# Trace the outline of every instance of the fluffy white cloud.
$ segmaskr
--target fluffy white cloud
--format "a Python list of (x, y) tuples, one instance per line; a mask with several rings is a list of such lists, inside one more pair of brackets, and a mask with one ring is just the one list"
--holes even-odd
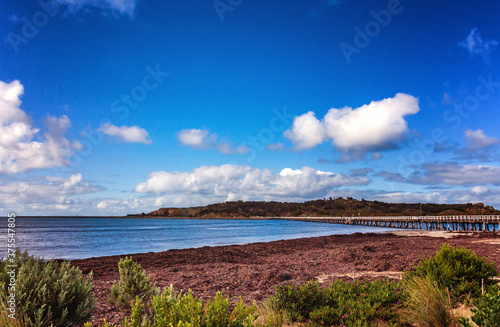
[(484, 41), (477, 31), (477, 27), (473, 28), (465, 39), (459, 43), (459, 46), (463, 47), (469, 52), (472, 57), (477, 55), (481, 56), (486, 63), (490, 63), (490, 56), (491, 52), (495, 49), (498, 44), (498, 41), (492, 39), (492, 40)]
[(18, 173), (30, 170), (37, 169), (49, 168), (68, 164), (67, 157), (71, 155), (73, 149), (79, 148), (79, 142), (72, 143), (64, 137), (66, 129), (70, 127), (71, 123), (68, 117), (64, 115), (58, 118), (49, 116), (44, 120), (48, 131), (43, 133), (44, 139), (39, 135), (40, 129), (33, 127), (31, 120), (20, 107), (21, 103), (20, 99), (23, 93), (23, 87), (19, 81), (14, 81), (10, 83), (5, 83), (0, 80), (0, 173)]
[(322, 143), (327, 140), (325, 128), (322, 122), (320, 122), (312, 111), (310, 111), (307, 113), (302, 115), (295, 118), (293, 122), (292, 128), (284, 132), (284, 136), (289, 139), (294, 143), (297, 150), (307, 149), (312, 148)]
[(475, 131), (471, 130), (465, 130), (466, 142), (466, 149), (471, 150), (483, 149), (488, 148), (496, 144), (500, 143), (499, 139), (491, 137), (485, 135), (484, 130), (479, 129)]
[[(338, 187), (368, 184), (369, 179), (365, 177), (356, 177), (317, 170), (309, 167), (295, 170), (287, 168), (278, 173), (274, 173), (267, 169), (259, 169), (248, 166), (230, 165), (220, 166), (201, 166), (189, 172), (150, 172), (148, 181), (136, 185), (135, 191), (139, 193), (154, 193), (162, 195), (158, 201), (158, 205), (162, 205), (170, 201), (170, 205), (190, 202), (194, 199), (201, 201), (215, 202), (238, 199), (245, 200), (260, 200), (264, 199), (285, 200), (301, 200), (324, 196), (330, 190)], [(204, 199), (197, 198), (197, 195)]]
[(71, 11), (78, 11), (82, 9), (89, 8), (95, 8), (116, 14), (125, 15), (132, 17), (135, 11), (138, 0), (56, 0), (59, 4), (67, 5)]
[(313, 112), (309, 112), (294, 119), (292, 128), (284, 132), (284, 136), (290, 139), (295, 145), (296, 149), (306, 149), (314, 147), (323, 142), (329, 140), (341, 151), (362, 154), (355, 157), (365, 156), (368, 151), (381, 150), (394, 147), (395, 143), (404, 139), (404, 135), (408, 130), (407, 122), (403, 117), (414, 114), (419, 113), (418, 99), (410, 95), (399, 93), (393, 98), (389, 98), (379, 101), (373, 101), (369, 104), (357, 108), (345, 107), (341, 109), (331, 108), (321, 122), (316, 118)]
[(379, 101), (372, 101), (370, 104), (354, 109), (347, 107), (340, 109), (330, 109), (324, 119), (324, 123), (328, 135), (337, 147), (344, 150), (354, 149), (378, 149), (387, 147), (396, 141), (400, 141), (403, 137), (403, 133), (408, 131), (407, 123), (404, 118), (405, 116), (418, 113), (419, 111), (418, 99), (410, 95), (399, 93), (393, 98), (389, 98)]
[(107, 123), (98, 129), (102, 132), (107, 135), (115, 137), (120, 140), (131, 143), (139, 143), (148, 144), (152, 143), (152, 140), (148, 138), (148, 132), (144, 129), (137, 126), (122, 126), (118, 127), (108, 123)]
[(19, 214), (25, 214), (30, 211), (39, 209), (48, 210), (72, 210), (72, 205), (79, 201), (72, 198), (73, 196), (95, 192), (102, 190), (100, 187), (83, 182), (83, 178), (81, 174), (75, 174), (66, 178), (62, 177), (53, 177), (35, 178), (31, 177), (29, 181), (14, 181), (0, 184), (0, 206), (11, 210)]
[(222, 140), (219, 140), (217, 134), (210, 134), (209, 130), (199, 129), (186, 129), (178, 132), (178, 140), (181, 145), (191, 147), (195, 149), (215, 149), (219, 152), (223, 154), (245, 154), (249, 151), (247, 145), (241, 145), (236, 147), (233, 143)]

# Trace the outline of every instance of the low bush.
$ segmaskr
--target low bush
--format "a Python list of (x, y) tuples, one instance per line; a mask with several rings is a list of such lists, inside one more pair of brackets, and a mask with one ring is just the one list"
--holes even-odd
[(387, 280), (363, 283), (358, 281), (347, 283), (337, 280), (324, 289), (320, 289), (318, 282), (310, 282), (301, 286), (279, 286), (274, 297), (279, 309), (288, 313), (292, 321), (303, 322), (309, 320), (313, 326), (331, 326), (336, 325), (359, 326), (371, 326), (371, 322), (377, 318), (383, 318), (389, 321), (397, 319), (394, 308), (401, 302), (401, 295), (399, 283), (394, 283)]
[[(171, 288), (163, 292), (160, 296), (153, 299), (154, 327), (165, 327), (176, 326), (180, 323), (187, 323), (194, 327), (216, 327), (220, 326), (237, 327), (252, 326), (255, 319), (255, 315), (256, 309), (255, 305), (247, 306), (241, 300), (233, 305), (230, 302), (228, 298), (224, 298), (220, 292), (217, 293), (214, 299), (205, 303), (200, 299), (194, 296), (190, 291), (185, 294), (181, 293), (174, 295)], [(234, 307), (232, 311), (229, 308)]]
[(440, 250), (432, 257), (426, 260), (424, 259), (415, 267), (414, 271), (408, 272), (403, 276), (403, 281), (408, 280), (414, 277), (429, 277), (437, 282), (440, 287), (449, 289), (453, 303), (463, 300), (465, 297), (478, 298), (481, 294), (481, 281), (483, 280), (487, 288), (495, 283), (492, 277), (497, 276), (498, 272), (495, 267), (494, 263), (490, 263), (470, 250), (463, 248), (453, 248), (447, 244), (443, 244)]
[(55, 327), (64, 326), (73, 326), (84, 323), (89, 320), (94, 309), (94, 298), (92, 294), (92, 273), (85, 277), (79, 268), (73, 266), (68, 262), (59, 263), (55, 260), (45, 261), (40, 258), (29, 256), (27, 252), (16, 251), (15, 262), (7, 262), (0, 259), (0, 297), (3, 303), (8, 295), (8, 289), (10, 277), (8, 273), (11, 269), (7, 265), (17, 265), (15, 288), (16, 302), (16, 318), (22, 320), (24, 326), (33, 326), (40, 327), (51, 326)]
[(320, 305), (323, 299), (323, 295), (320, 289), (317, 281), (312, 282), (312, 281), (301, 286), (291, 285), (277, 286), (276, 293), (274, 296), (279, 309), (289, 313), (292, 321), (306, 321), (309, 317), (309, 312)]
[[(175, 294), (171, 285), (159, 295), (154, 297), (149, 305), (144, 302), (138, 297), (131, 301), (130, 306), (131, 311), (130, 318), (126, 320), (116, 327), (126, 327), (238, 327), (254, 326), (256, 308), (254, 304), (250, 306), (245, 305), (242, 301), (232, 304), (228, 298), (224, 298), (220, 292), (217, 293), (214, 299), (206, 302), (194, 296), (191, 291), (184, 293), (180, 292)], [(104, 320), (102, 327), (113, 327)], [(91, 324), (86, 324), (85, 327), (91, 327)]]
[(139, 299), (147, 304), (150, 303), (154, 295), (158, 293), (158, 290), (151, 281), (150, 277), (141, 266), (130, 258), (127, 257), (119, 261), (118, 266), (120, 277), (120, 281), (112, 285), (110, 297), (108, 299), (109, 303), (118, 307), (130, 311), (132, 302), (139, 296)]
[[(498, 286), (493, 287), (486, 293), (474, 302), (475, 308), (470, 311), (474, 314), (471, 319), (474, 323), (481, 327), (493, 327), (500, 326), (500, 287)], [(462, 318), (461, 322), (463, 327), (468, 327), (473, 325), (467, 320)]]

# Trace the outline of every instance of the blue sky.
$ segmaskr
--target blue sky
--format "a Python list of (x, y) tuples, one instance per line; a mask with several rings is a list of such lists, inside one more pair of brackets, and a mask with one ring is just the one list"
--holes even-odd
[(316, 198), (346, 196), (391, 202), (480, 203), (500, 207), (500, 140), (498, 108), (500, 103), (500, 73), (498, 69), (500, 26), (497, 22), (500, 5), (497, 1), (328, 1), (324, 0), (271, 2), (238, 0), (192, 1), (98, 0), (4, 1), (0, 6), (2, 43), (0, 49), (0, 213), (107, 215), (147, 212), (163, 206), (188, 206), (235, 200), (303, 201)]

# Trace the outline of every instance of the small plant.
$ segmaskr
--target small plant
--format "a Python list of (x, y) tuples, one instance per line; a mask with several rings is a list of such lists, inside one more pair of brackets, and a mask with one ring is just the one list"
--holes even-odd
[(423, 260), (416, 266), (414, 271), (408, 272), (403, 276), (404, 280), (410, 279), (417, 276), (422, 277), (428, 276), (437, 282), (442, 288), (449, 288), (452, 300), (455, 303), (462, 300), (468, 296), (475, 298), (479, 297), (481, 293), (481, 280), (483, 279), (486, 286), (487, 287), (495, 283), (492, 277), (497, 276), (498, 272), (495, 267), (494, 263), (490, 263), (470, 250), (463, 248), (454, 248), (445, 243), (436, 254), (436, 255), (427, 260)]
[[(72, 326), (84, 323), (89, 320), (94, 309), (94, 298), (92, 294), (92, 273), (85, 278), (80, 269), (73, 266), (68, 262), (59, 263), (55, 260), (45, 261), (40, 258), (29, 256), (27, 252), (22, 253), (18, 250), (15, 257), (15, 263), (9, 262), (9, 265), (17, 265), (16, 288), (16, 318), (22, 320), (22, 325), (40, 327), (51, 326), (55, 327), (64, 326)], [(9, 269), (5, 261), (0, 260), (0, 297), (4, 300), (7, 295), (7, 288), (10, 277), (7, 273)]]
[(9, 317), (10, 313), (7, 308), (3, 304), (1, 305), (0, 306), (0, 326), (5, 327), (23, 327), (23, 325), (19, 319), (13, 319)]
[(108, 300), (110, 304), (123, 308), (128, 311), (130, 311), (132, 302), (138, 297), (143, 302), (147, 304), (150, 303), (153, 297), (158, 291), (151, 281), (150, 277), (141, 266), (130, 258), (127, 257), (119, 261), (118, 266), (120, 277), (120, 282), (112, 284), (111, 294)]
[[(500, 286), (496, 286), (491, 288), (489, 292), (480, 297), (477, 301), (474, 301), (475, 308), (470, 311), (474, 314), (471, 319), (474, 323), (481, 327), (493, 327), (500, 326)], [(468, 327), (473, 325), (466, 319), (461, 319), (461, 326)]]
[(278, 302), (275, 297), (269, 297), (257, 308), (258, 318), (256, 321), (256, 325), (260, 326), (271, 327), (281, 327), (291, 323), (291, 318), (289, 313), (285, 311), (280, 310)]
[(406, 303), (406, 314), (410, 322), (416, 324), (421, 327), (448, 327), (457, 325), (451, 311), (451, 305), (449, 302), (448, 295), (445, 289), (441, 288), (437, 282), (429, 277), (415, 277), (406, 281), (403, 287), (408, 297)]

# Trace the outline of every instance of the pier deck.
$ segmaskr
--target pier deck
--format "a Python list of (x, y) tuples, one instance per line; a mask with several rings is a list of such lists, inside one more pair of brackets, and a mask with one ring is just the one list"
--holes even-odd
[(372, 217), (281, 217), (271, 218), (274, 219), (303, 221), (328, 223), (358, 225), (391, 228), (416, 229), (437, 230), (462, 231), (500, 231), (500, 215), (471, 215), (469, 216), (414, 216)]

